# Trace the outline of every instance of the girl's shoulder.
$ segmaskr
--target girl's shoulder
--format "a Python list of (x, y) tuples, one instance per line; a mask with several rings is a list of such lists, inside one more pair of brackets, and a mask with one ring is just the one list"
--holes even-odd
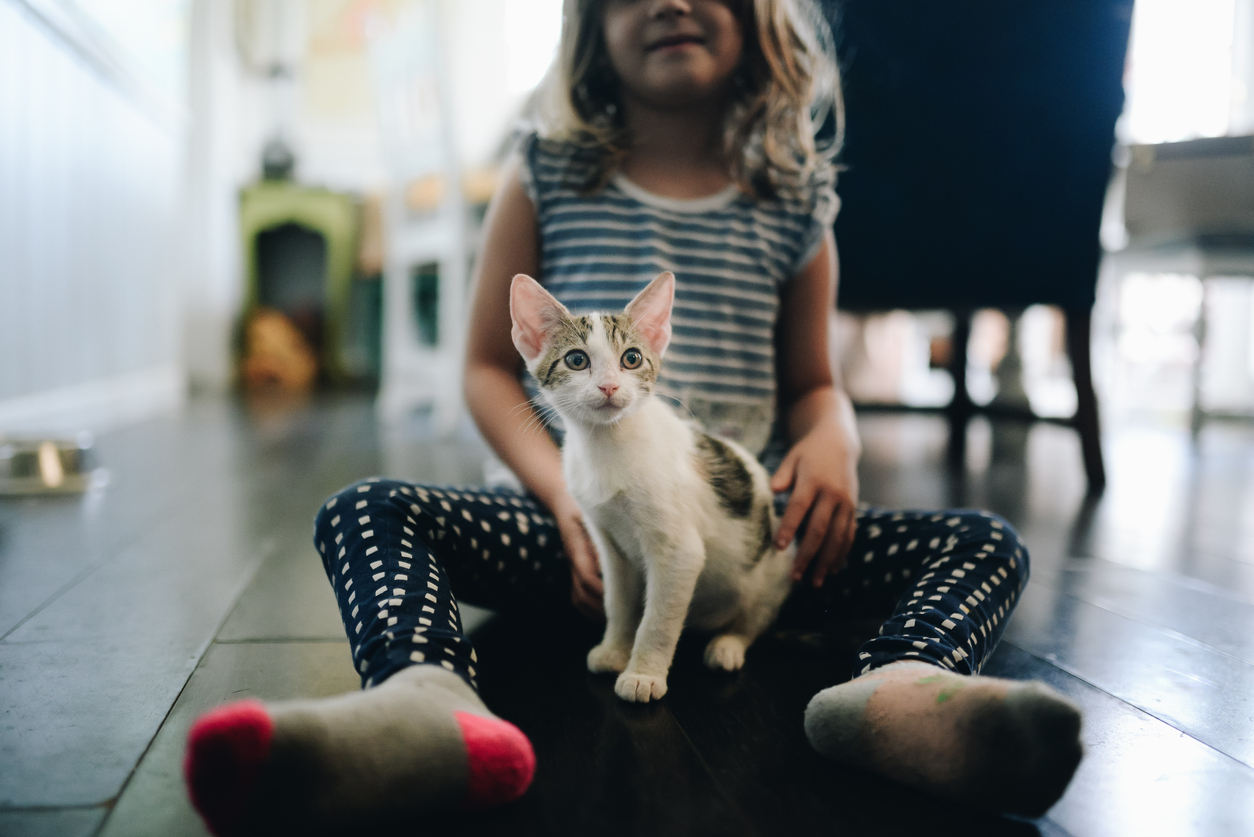
[(538, 208), (554, 191), (586, 191), (588, 181), (595, 174), (600, 155), (595, 148), (565, 140), (545, 137), (534, 131), (522, 136), (518, 146), (521, 180), (528, 196)]
[(840, 207), (840, 199), (836, 192), (837, 169), (829, 164), (822, 164), (815, 167), (791, 184), (780, 187), (777, 200), (791, 212), (811, 218), (817, 226), (828, 227), (833, 224)]
[(835, 189), (836, 169), (830, 166), (818, 166), (792, 182), (777, 189), (776, 196), (769, 200), (779, 218), (784, 219), (787, 226), (793, 233), (788, 272), (789, 277), (797, 275), (808, 266), (821, 249), (825, 238), (832, 229), (840, 207), (840, 199)]
[(520, 151), (525, 159), (539, 161), (549, 165), (567, 165), (573, 163), (586, 163), (596, 158), (596, 149), (567, 140), (543, 136), (534, 130), (521, 136), (519, 144)]

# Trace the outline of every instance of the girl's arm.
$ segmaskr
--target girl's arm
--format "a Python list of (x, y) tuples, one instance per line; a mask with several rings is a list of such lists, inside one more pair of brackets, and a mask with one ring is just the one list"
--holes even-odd
[(771, 488), (778, 492), (792, 488), (792, 496), (784, 514), (777, 537), (780, 549), (790, 543), (806, 514), (810, 517), (794, 563), (793, 580), (801, 580), (812, 560), (817, 559), (812, 576), (814, 586), (821, 587), (826, 576), (843, 568), (854, 536), (858, 495), (856, 464), (861, 451), (851, 401), (834, 381), (829, 352), (829, 317), (836, 300), (836, 255), (834, 235), (828, 230), (819, 253), (788, 286), (782, 298), (777, 337), (780, 393), (792, 447), (772, 479)]
[(566, 487), (558, 447), (544, 430), (518, 378), (523, 364), (510, 336), (509, 289), (512, 277), (519, 272), (538, 277), (539, 265), (538, 229), (535, 208), (523, 189), (517, 161), (507, 169), (485, 217), (482, 248), (477, 263), (469, 325), (463, 390), (469, 410), (485, 439), (522, 482), (555, 516), (572, 566), (572, 598), (577, 608), (588, 614), (603, 612), (601, 583), (596, 552), (582, 524), (582, 515)]

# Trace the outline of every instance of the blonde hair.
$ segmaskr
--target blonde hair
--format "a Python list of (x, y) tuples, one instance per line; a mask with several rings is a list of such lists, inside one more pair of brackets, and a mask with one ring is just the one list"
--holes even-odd
[[(830, 30), (811, 0), (741, 0), (732, 6), (741, 24), (744, 44), (724, 131), (724, 149), (733, 177), (742, 191), (764, 199), (801, 190), (816, 177), (829, 183), (834, 175), (832, 164), (843, 134), (843, 107)], [(536, 112), (542, 137), (573, 143), (587, 150), (588, 170), (583, 189), (598, 191), (626, 156), (632, 142), (618, 102), (619, 81), (609, 61), (602, 25), (603, 0), (564, 0), (561, 40), (556, 58), (537, 93)], [(829, 116), (836, 121), (835, 137), (825, 142), (816, 142), (815, 131)]]

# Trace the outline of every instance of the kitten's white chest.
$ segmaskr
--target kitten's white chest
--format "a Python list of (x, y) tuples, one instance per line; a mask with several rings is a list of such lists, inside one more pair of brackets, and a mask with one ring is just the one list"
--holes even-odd
[(613, 500), (633, 509), (647, 508), (651, 502), (665, 502), (667, 498), (692, 487), (698, 480), (693, 469), (691, 432), (662, 401), (650, 398), (642, 405), (641, 409), (617, 426), (590, 432), (576, 430), (568, 434), (563, 463), (569, 491), (586, 508), (602, 506)]
[(589, 508), (604, 505), (616, 496), (629, 490), (634, 481), (631, 469), (618, 451), (598, 445), (581, 444), (582, 440), (568, 437), (567, 448), (563, 457), (563, 464), (569, 490), (582, 507)]

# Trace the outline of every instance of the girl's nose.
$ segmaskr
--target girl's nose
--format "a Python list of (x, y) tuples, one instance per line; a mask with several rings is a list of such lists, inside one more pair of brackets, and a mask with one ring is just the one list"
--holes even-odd
[(686, 15), (691, 13), (691, 4), (685, 0), (654, 0), (651, 11), (651, 15), (655, 17), (661, 17), (673, 15)]
[(598, 388), (607, 398), (612, 397), (619, 387), (618, 384), (608, 382), (597, 386)]

